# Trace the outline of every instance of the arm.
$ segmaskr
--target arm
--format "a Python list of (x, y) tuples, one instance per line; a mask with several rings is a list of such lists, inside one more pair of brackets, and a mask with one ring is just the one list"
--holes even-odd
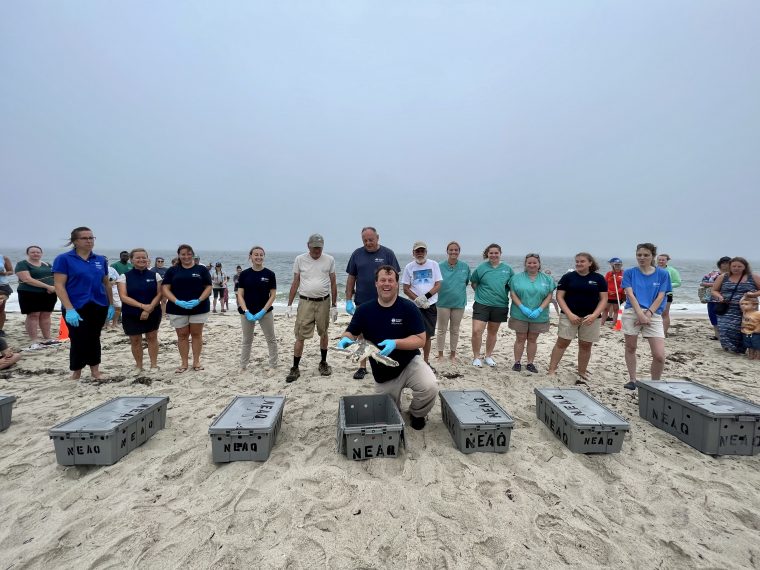
[(270, 292), (269, 297), (263, 308), (264, 311), (268, 311), (272, 306), (276, 299), (276, 289), (271, 289)]
[(432, 296), (438, 293), (441, 287), (442, 281), (436, 281), (434, 285), (431, 289), (426, 295), (428, 295)]
[(672, 269), (674, 270), (670, 273), (671, 280), (671, 284), (673, 289), (680, 287), (682, 283), (681, 280), (680, 274), (676, 269)]
[(544, 310), (551, 304), (553, 297), (554, 292), (552, 289), (543, 300), (539, 306), (542, 310)]
[(557, 290), (557, 296), (556, 298), (561, 310), (570, 321), (573, 325), (578, 325), (582, 323), (582, 318), (577, 316), (571, 312), (565, 301), (565, 290)]
[(725, 278), (725, 274), (721, 274), (715, 281), (712, 285), (711, 294), (716, 301), (721, 302), (724, 300), (722, 295), (720, 292), (721, 287)]
[(293, 278), (288, 297), (288, 306), (292, 306), (294, 300), (300, 284), (300, 273), (294, 273)]
[(330, 273), (331, 300), (332, 307), (336, 307), (338, 299), (337, 288), (336, 273)]
[(49, 293), (55, 293), (55, 286), (53, 285), (46, 284), (43, 282), (32, 278), (29, 271), (17, 271), (16, 274), (20, 282), (33, 286), (45, 289)]
[(354, 291), (356, 280), (356, 276), (348, 275), (347, 279), (345, 292), (346, 300), (352, 300), (354, 295)]
[(103, 283), (105, 290), (109, 306), (113, 306), (114, 302), (113, 297), (113, 293), (110, 281), (107, 273), (103, 278)]
[(417, 295), (413, 292), (410, 284), (403, 284), (403, 291), (406, 296), (410, 299), (412, 300), (416, 299)]
[(606, 307), (608, 302), (608, 292), (604, 291), (599, 293), (600, 300), (598, 304), (594, 310), (591, 314), (586, 316), (583, 320), (583, 324), (589, 326), (598, 318)]
[(510, 289), (509, 294), (510, 297), (512, 302), (515, 306), (519, 307), (522, 305), (522, 301), (514, 290)]
[(421, 332), (421, 333), (408, 336), (402, 339), (396, 339), (396, 350), (412, 350), (422, 348), (424, 347), (426, 340), (426, 336), (425, 332)]
[(648, 310), (650, 314), (649, 316), (655, 313), (665, 298), (665, 292), (660, 292), (655, 298), (652, 303)]
[[(637, 322), (640, 324), (648, 324), (653, 313), (653, 311), (647, 309), (646, 312), (642, 309), (635, 295), (632, 287), (627, 287), (625, 290), (627, 298), (637, 317)], [(654, 302), (660, 301), (664, 298), (664, 294), (659, 293)]]
[(212, 293), (213, 288), (212, 285), (207, 285), (204, 290), (199, 297), (198, 300), (202, 302), (209, 298), (209, 297)]
[(0, 272), (1, 273), (6, 276), (10, 276), (14, 273), (10, 258), (6, 256), (3, 256), (3, 267), (4, 271)]
[(69, 311), (74, 309), (72, 304), (67, 293), (65, 286), (67, 282), (67, 275), (62, 273), (55, 273), (54, 276), (55, 290), (56, 294), (60, 300), (62, 305), (65, 309)]

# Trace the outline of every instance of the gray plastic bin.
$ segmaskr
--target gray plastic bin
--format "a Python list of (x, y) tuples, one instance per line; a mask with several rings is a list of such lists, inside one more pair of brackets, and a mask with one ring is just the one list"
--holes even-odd
[(399, 446), (404, 443), (404, 423), (396, 404), (389, 395), (383, 394), (370, 395), (346, 396), (340, 398), (337, 432), (337, 446), (339, 452), (354, 460), (361, 460), (377, 457), (399, 457)]
[(638, 381), (637, 385), (639, 392), (639, 412), (641, 417), (703, 453), (714, 455), (754, 455), (760, 452), (760, 406), (750, 401), (690, 381)]
[(586, 392), (578, 388), (535, 388), (537, 416), (552, 432), (560, 440), (574, 453), (615, 453), (620, 452), (625, 434), (630, 430), (629, 423), (619, 415), (610, 410)]
[(165, 426), (166, 411), (169, 398), (160, 396), (150, 397), (130, 396), (116, 398), (51, 428), (48, 433), (54, 443), (57, 462), (62, 465), (112, 465), (144, 442)]
[(508, 450), (514, 421), (504, 409), (497, 404), (484, 390), (445, 390), (439, 392), (441, 403), (442, 420), (447, 427), (457, 448), (463, 453), (486, 452), (504, 453)]
[(236, 396), (210, 426), (208, 432), (211, 438), (213, 462), (222, 463), (236, 461), (267, 461), (281, 427), (285, 398), (284, 396)]
[(7, 430), (11, 422), (13, 404), (16, 400), (16, 396), (0, 395), (0, 431)]

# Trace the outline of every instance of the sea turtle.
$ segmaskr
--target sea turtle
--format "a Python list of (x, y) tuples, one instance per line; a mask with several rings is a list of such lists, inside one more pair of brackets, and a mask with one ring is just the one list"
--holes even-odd
[(395, 367), (399, 366), (398, 362), (386, 356), (380, 354), (381, 349), (369, 341), (362, 339), (344, 348), (330, 347), (336, 351), (346, 353), (348, 358), (354, 362), (358, 362), (363, 359), (369, 357), (389, 367)]

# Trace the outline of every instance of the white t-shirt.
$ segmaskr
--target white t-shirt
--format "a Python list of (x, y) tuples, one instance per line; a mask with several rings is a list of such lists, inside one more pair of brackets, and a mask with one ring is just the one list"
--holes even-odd
[(323, 253), (318, 259), (313, 259), (308, 252), (296, 257), (293, 268), (293, 273), (300, 275), (300, 281), (298, 290), (298, 294), (304, 296), (312, 298), (322, 298), (331, 294), (331, 288), (330, 275), (336, 273), (334, 257)]
[[(413, 292), (418, 296), (423, 296), (433, 288), (436, 282), (442, 281), (442, 276), (438, 262), (428, 259), (422, 264), (413, 261), (406, 265), (403, 271), (401, 279), (402, 285), (410, 285)], [(438, 294), (436, 293), (428, 300), (431, 305), (436, 303), (438, 299)]]

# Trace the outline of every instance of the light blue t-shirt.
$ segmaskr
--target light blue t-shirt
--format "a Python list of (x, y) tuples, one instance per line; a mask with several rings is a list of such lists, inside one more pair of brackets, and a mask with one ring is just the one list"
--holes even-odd
[(467, 294), (466, 289), (470, 279), (471, 271), (469, 265), (462, 261), (458, 261), (454, 267), (450, 266), (447, 260), (439, 263), (442, 278), (442, 282), (438, 294), (438, 307), (445, 308), (465, 308), (467, 301)]
[[(657, 267), (651, 275), (646, 275), (637, 267), (624, 270), (622, 285), (624, 289), (631, 288), (642, 310), (648, 309), (652, 304), (656, 296), (661, 292), (664, 294), (672, 290), (670, 276), (667, 270)], [(666, 305), (665, 298), (660, 303), (655, 312), (658, 315), (662, 313)], [(628, 297), (625, 304), (625, 308), (631, 308), (632, 306)]]
[(509, 306), (508, 289), (508, 284), (513, 274), (513, 270), (509, 265), (502, 263), (494, 267), (487, 261), (483, 261), (471, 275), (470, 281), (476, 285), (474, 301), (487, 306), (505, 308)]
[[(540, 272), (536, 275), (535, 280), (531, 280), (530, 276), (525, 271), (514, 275), (511, 279), (509, 284), (511, 292), (515, 293), (522, 303), (527, 307), (531, 309), (538, 308), (546, 296), (556, 288), (553, 278)], [(517, 304), (513, 303), (511, 308), (510, 315), (513, 319), (530, 322), (544, 323), (549, 321), (549, 314), (548, 307), (535, 319), (530, 319), (522, 313)]]

